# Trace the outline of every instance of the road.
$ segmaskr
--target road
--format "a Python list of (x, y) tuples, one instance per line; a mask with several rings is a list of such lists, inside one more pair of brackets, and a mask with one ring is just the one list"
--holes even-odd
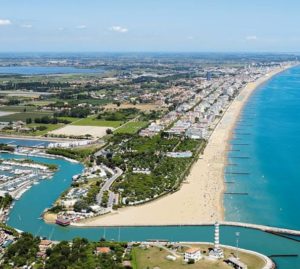
[[(109, 190), (114, 181), (120, 176), (121, 176), (123, 172), (120, 168), (116, 167), (115, 169), (116, 171), (113, 175), (112, 177), (111, 177), (105, 182), (100, 191), (97, 195), (96, 198), (97, 203), (100, 205), (101, 205), (102, 197), (104, 192)], [(109, 195), (108, 207), (112, 207), (113, 205), (114, 195), (111, 191)]]

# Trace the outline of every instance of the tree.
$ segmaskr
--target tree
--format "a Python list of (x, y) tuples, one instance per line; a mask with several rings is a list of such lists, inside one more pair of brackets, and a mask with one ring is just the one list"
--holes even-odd
[(113, 131), (109, 128), (107, 129), (106, 130), (106, 134), (108, 134), (108, 135), (113, 133)]
[(31, 124), (32, 123), (32, 119), (31, 118), (27, 118), (26, 120), (26, 124)]
[(83, 200), (81, 200), (77, 201), (74, 205), (74, 211), (79, 212), (81, 212), (83, 210), (87, 210), (88, 206), (88, 203), (87, 202)]

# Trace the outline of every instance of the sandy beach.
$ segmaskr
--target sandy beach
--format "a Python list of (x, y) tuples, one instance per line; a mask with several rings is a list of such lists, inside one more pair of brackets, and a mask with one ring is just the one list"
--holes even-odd
[(132, 207), (123, 208), (114, 213), (88, 220), (77, 224), (79, 226), (113, 226), (156, 225), (206, 224), (215, 222), (216, 220), (221, 221), (224, 219), (223, 194), (225, 190), (224, 177), (224, 169), (226, 164), (228, 143), (230, 139), (235, 124), (244, 105), (251, 94), (257, 87), (279, 72), (283, 71), (283, 69), (277, 69), (262, 77), (255, 82), (248, 84), (231, 104), (217, 125), (208, 142), (203, 155), (199, 159), (193, 166), (190, 174), (182, 185), (179, 191), (173, 194), (165, 196), (159, 199), (144, 205)]

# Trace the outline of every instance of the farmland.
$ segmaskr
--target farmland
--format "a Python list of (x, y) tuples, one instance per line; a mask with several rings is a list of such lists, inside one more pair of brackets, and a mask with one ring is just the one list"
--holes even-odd
[(141, 129), (147, 126), (148, 124), (148, 122), (142, 121), (139, 121), (135, 122), (129, 122), (120, 127), (121, 128), (116, 129), (114, 133), (121, 134), (134, 134), (138, 132)]
[(46, 112), (34, 111), (32, 112), (21, 112), (8, 115), (0, 117), (0, 121), (4, 122), (21, 121), (25, 122), (26, 120), (26, 119), (30, 118), (33, 120), (37, 118), (39, 118), (43, 116), (51, 116), (54, 114), (50, 112)]
[(88, 117), (83, 119), (80, 119), (76, 121), (73, 122), (72, 125), (85, 126), (94, 126), (105, 127), (109, 127), (116, 128), (122, 125), (123, 122), (121, 121), (115, 121), (99, 120), (95, 117), (93, 116)]

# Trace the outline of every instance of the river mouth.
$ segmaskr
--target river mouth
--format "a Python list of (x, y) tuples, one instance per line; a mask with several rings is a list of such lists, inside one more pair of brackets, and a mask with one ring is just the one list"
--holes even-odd
[[(40, 162), (58, 165), (58, 170), (50, 180), (41, 181), (39, 185), (33, 185), (14, 205), (9, 216), (8, 225), (23, 231), (29, 232), (35, 235), (49, 238), (53, 240), (70, 240), (76, 237), (83, 237), (95, 241), (99, 241), (102, 237), (108, 240), (123, 241), (141, 241), (155, 239), (163, 239), (173, 241), (187, 241), (196, 242), (205, 241), (212, 242), (214, 239), (214, 225), (198, 226), (154, 226), (132, 227), (91, 227), (87, 228), (83, 227), (63, 227), (53, 224), (46, 223), (39, 217), (45, 208), (49, 208), (59, 195), (70, 186), (72, 176), (81, 172), (83, 168), (81, 164), (68, 161), (60, 158), (52, 159), (41, 157), (28, 157), (31, 159)], [(292, 236), (293, 240), (254, 229), (232, 226), (221, 226), (221, 244), (234, 245), (236, 232), (240, 232), (240, 247), (256, 251), (268, 255), (272, 255), (280, 253), (291, 253), (300, 255), (300, 249), (297, 242), (293, 239), (300, 240), (300, 236)], [(297, 268), (296, 264), (300, 265), (300, 258), (295, 258), (291, 261), (286, 261), (285, 259), (277, 258), (275, 260), (278, 265), (283, 264), (288, 269)], [(7, 159), (15, 158), (16, 159), (24, 158), (24, 156), (6, 153), (1, 153), (0, 158)]]

